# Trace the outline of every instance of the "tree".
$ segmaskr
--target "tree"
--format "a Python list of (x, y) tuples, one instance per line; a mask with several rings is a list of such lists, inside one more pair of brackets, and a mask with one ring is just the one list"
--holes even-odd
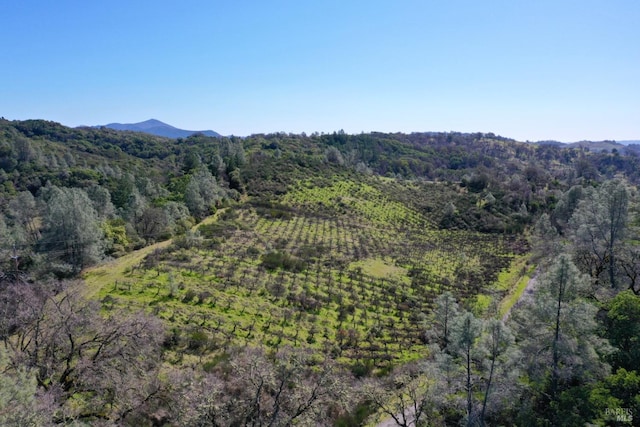
[(114, 190), (111, 194), (112, 201), (116, 208), (120, 209), (124, 209), (128, 206), (130, 198), (135, 188), (135, 177), (131, 174), (126, 174), (119, 179), (116, 183), (116, 186)]
[(19, 237), (16, 236), (13, 227), (8, 227), (2, 214), (0, 214), (0, 236), (3, 236), (0, 240), (0, 283), (12, 273), (15, 275), (19, 269), (19, 259), (16, 254), (16, 249), (20, 243), (21, 248), (22, 246)]
[(512, 397), (516, 382), (514, 378), (518, 371), (516, 362), (520, 355), (514, 346), (514, 337), (508, 327), (500, 319), (490, 319), (484, 323), (484, 332), (480, 340), (479, 347), (483, 367), (484, 389), (479, 421), (481, 425), (485, 425), (486, 419), (491, 410), (491, 406), (498, 407), (498, 404), (491, 405), (494, 396), (499, 391), (503, 391), (502, 395)]
[(428, 360), (410, 363), (396, 369), (387, 377), (380, 379), (368, 378), (362, 387), (363, 399), (376, 409), (401, 427), (422, 426), (427, 420), (430, 425), (445, 424), (439, 411), (444, 403), (444, 393), (439, 372), (436, 364)]
[(626, 287), (636, 295), (640, 295), (640, 247), (632, 242), (631, 243), (625, 244), (623, 249), (617, 257), (617, 261), (620, 269), (624, 277), (619, 280), (626, 280)]
[(622, 420), (626, 420), (627, 424), (637, 425), (637, 418), (640, 413), (640, 374), (636, 371), (629, 371), (623, 368), (619, 368), (614, 374), (607, 377), (590, 390), (588, 402), (596, 414), (595, 422), (591, 425), (620, 425)]
[(629, 370), (639, 369), (638, 361), (640, 361), (640, 297), (628, 290), (619, 293), (609, 303), (605, 322), (606, 330), (605, 335), (616, 350), (608, 357), (614, 368), (625, 368)]
[(613, 288), (617, 286), (616, 271), (616, 262), (620, 246), (627, 227), (629, 196), (626, 186), (621, 181), (614, 180), (603, 183), (597, 190), (588, 190), (584, 198), (580, 201), (569, 222), (578, 258), (583, 260), (582, 265), (587, 267), (592, 276), (599, 282), (601, 272), (607, 271), (609, 284)]
[(548, 214), (544, 213), (540, 217), (536, 223), (531, 241), (532, 241), (532, 253), (536, 262), (545, 262), (554, 260), (559, 255), (561, 250), (560, 237)]
[(49, 188), (45, 196), (46, 210), (44, 221), (44, 230), (41, 242), (43, 250), (62, 261), (69, 264), (73, 272), (78, 272), (83, 268), (97, 261), (102, 255), (102, 234), (96, 213), (89, 198), (83, 190), (72, 188), (59, 188), (54, 186)]
[(138, 236), (144, 239), (148, 242), (152, 242), (163, 236), (167, 231), (169, 224), (169, 219), (164, 209), (152, 206), (147, 206), (143, 211), (141, 216), (136, 220), (135, 227)]
[(160, 350), (164, 335), (160, 321), (142, 314), (114, 313), (103, 319), (98, 303), (84, 301), (75, 288), (69, 288), (54, 296), (46, 292), (31, 295), (31, 299), (24, 304), (31, 309), (29, 321), (20, 327), (8, 342), (15, 354), (12, 363), (13, 372), (18, 372), (25, 367), (34, 372), (38, 387), (54, 396), (58, 414), (62, 419), (80, 419), (89, 420), (106, 419), (118, 423), (137, 411), (158, 395), (161, 387), (157, 377), (160, 364)]
[(182, 203), (170, 201), (163, 205), (163, 209), (167, 218), (169, 228), (172, 233), (181, 233), (190, 229), (193, 224), (187, 207)]
[(97, 185), (93, 185), (87, 189), (87, 196), (91, 199), (94, 208), (96, 212), (101, 219), (110, 219), (114, 217), (115, 213), (115, 208), (111, 200), (111, 195), (107, 188)]
[(541, 412), (540, 416), (547, 417), (552, 423), (559, 424), (557, 417), (560, 394), (571, 387), (596, 381), (608, 372), (608, 366), (600, 359), (600, 355), (608, 352), (609, 348), (606, 342), (596, 334), (597, 326), (595, 319), (596, 308), (581, 298), (587, 294), (589, 278), (579, 272), (568, 255), (562, 254), (539, 280), (534, 301), (515, 313), (514, 319), (517, 323), (522, 352), (525, 357), (526, 372), (534, 387), (537, 406)]
[(202, 218), (209, 214), (214, 206), (215, 202), (224, 197), (224, 190), (218, 184), (216, 180), (207, 168), (202, 167), (196, 170), (186, 187), (184, 196), (186, 205), (193, 216), (197, 218)]
[(448, 351), (448, 347), (451, 341), (451, 332), (454, 320), (459, 314), (459, 307), (452, 293), (447, 291), (437, 297), (435, 301), (435, 306), (430, 321), (431, 323), (427, 329), (426, 335), (428, 341), (435, 341), (441, 350)]
[(473, 426), (476, 422), (477, 415), (475, 412), (473, 402), (474, 382), (473, 359), (476, 342), (480, 336), (482, 326), (481, 323), (472, 313), (465, 312), (456, 318), (452, 332), (452, 344), (456, 355), (462, 364), (465, 376), (464, 383), (464, 388), (466, 395), (466, 426)]
[(4, 347), (0, 347), (0, 426), (45, 426), (52, 425), (53, 407), (50, 403), (51, 396), (41, 393), (37, 385), (36, 375), (34, 371), (24, 367), (20, 367), (14, 370), (7, 369), (10, 364), (9, 355)]
[(222, 158), (219, 154), (215, 154), (212, 158), (210, 165), (210, 169), (213, 171), (213, 175), (222, 181), (226, 173), (226, 166)]
[(36, 200), (29, 191), (19, 192), (15, 198), (10, 201), (9, 206), (9, 213), (15, 224), (19, 224), (27, 237), (28, 242), (31, 244), (35, 244), (40, 237), (40, 231), (37, 222), (37, 218), (39, 215), (39, 210), (37, 207)]
[(580, 201), (584, 198), (584, 190), (582, 186), (577, 185), (572, 187), (561, 196), (551, 216), (551, 220), (555, 227), (563, 234), (567, 230), (569, 222)]
[(325, 159), (327, 163), (335, 164), (340, 166), (344, 165), (345, 162), (341, 152), (335, 147), (333, 146), (329, 146), (331, 147), (328, 147), (325, 153)]
[(272, 360), (260, 349), (253, 348), (239, 354), (213, 372), (195, 380), (187, 377), (180, 401), (178, 421), (182, 425), (211, 425), (215, 426), (242, 425), (288, 426), (293, 425), (330, 425), (331, 419), (348, 408), (350, 402), (346, 393), (347, 382), (345, 376), (331, 360), (325, 360), (319, 363), (312, 361), (311, 353), (296, 349), (284, 349), (278, 352)]

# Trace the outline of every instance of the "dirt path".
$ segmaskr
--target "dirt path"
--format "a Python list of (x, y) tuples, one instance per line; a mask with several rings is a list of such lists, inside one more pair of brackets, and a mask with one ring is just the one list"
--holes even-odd
[(503, 316), (502, 320), (505, 322), (508, 320), (512, 309), (520, 304), (524, 302), (530, 302), (533, 297), (534, 292), (538, 282), (538, 277), (539, 271), (536, 269), (531, 277), (528, 282), (524, 290), (516, 302)]

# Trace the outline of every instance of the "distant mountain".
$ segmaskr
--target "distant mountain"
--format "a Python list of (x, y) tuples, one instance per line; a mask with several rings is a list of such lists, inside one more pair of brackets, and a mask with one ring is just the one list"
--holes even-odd
[(151, 119), (138, 123), (129, 124), (113, 123), (101, 126), (94, 126), (97, 127), (104, 127), (117, 130), (140, 132), (171, 138), (184, 138), (197, 133), (203, 134), (207, 136), (218, 137), (222, 136), (218, 133), (211, 130), (195, 131), (179, 129), (155, 119)]
[(618, 142), (619, 144), (628, 145), (640, 145), (640, 140), (621, 140), (619, 141), (615, 141)]

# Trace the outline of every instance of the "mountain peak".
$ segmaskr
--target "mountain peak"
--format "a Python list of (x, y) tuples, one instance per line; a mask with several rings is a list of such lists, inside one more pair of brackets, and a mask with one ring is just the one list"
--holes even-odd
[(153, 118), (142, 122), (125, 124), (121, 123), (111, 123), (103, 126), (112, 129), (117, 130), (139, 132), (146, 133), (171, 138), (184, 138), (197, 133), (201, 133), (206, 136), (219, 137), (222, 135), (212, 130), (196, 131), (186, 130), (180, 129)]
[(138, 123), (139, 126), (165, 126), (175, 128), (175, 127), (169, 125), (159, 120), (151, 118), (145, 121)]

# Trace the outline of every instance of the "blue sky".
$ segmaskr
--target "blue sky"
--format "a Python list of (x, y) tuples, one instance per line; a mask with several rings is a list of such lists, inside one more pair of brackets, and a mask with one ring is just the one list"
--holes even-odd
[(212, 129), (223, 134), (246, 135), (263, 132), (330, 132), (342, 129), (349, 133), (435, 131), (490, 132), (522, 140), (640, 139), (640, 1), (634, 0), (454, 0), (336, 1), (332, 0), (124, 1), (21, 0), (4, 2), (0, 7), (0, 115), (8, 119), (44, 118), (70, 126), (138, 122), (152, 117), (188, 130)]

